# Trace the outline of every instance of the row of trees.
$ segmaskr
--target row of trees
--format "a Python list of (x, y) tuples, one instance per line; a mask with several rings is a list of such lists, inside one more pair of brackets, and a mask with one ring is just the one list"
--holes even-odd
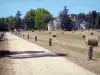
[(19, 29), (22, 24), (23, 24), (22, 20), (20, 16), (21, 16), (21, 12), (19, 11), (18, 10), (16, 16), (11, 16), (4, 18), (5, 17), (1, 18), (0, 19), (0, 29), (1, 31), (6, 30), (12, 30), (16, 28), (17, 29)]
[(0, 18), (0, 31), (2, 31), (6, 30), (6, 26), (5, 28), (6, 25), (5, 20), (4, 18)]
[(39, 8), (35, 10), (32, 9), (27, 12), (24, 18), (24, 20), (27, 25), (29, 29), (34, 29), (32, 28), (37, 29), (39, 30), (40, 29), (45, 29), (47, 24), (53, 17), (49, 11), (43, 8)]
[(30, 30), (33, 29), (38, 29), (38, 30), (47, 28), (47, 24), (52, 18), (53, 20), (53, 15), (47, 10), (43, 8), (39, 8), (35, 10), (36, 9), (33, 9), (29, 10), (23, 18), (21, 18), (21, 14), (22, 16), (21, 11), (17, 11), (16, 15), (14, 16), (11, 15), (11, 16), (4, 18), (0, 18), (0, 27), (1, 29), (0, 30), (7, 30), (5, 29), (12, 30), (17, 29), (18, 31), (21, 27), (22, 28), (28, 27), (26, 28)]
[(86, 25), (87, 29), (100, 29), (100, 12), (96, 12), (95, 10), (93, 11), (86, 13), (88, 14), (82, 13), (76, 14), (72, 14), (72, 21), (75, 22), (74, 17), (74, 16), (79, 18), (80, 19), (81, 19), (85, 20), (87, 24)]
[[(47, 29), (47, 23), (51, 20), (53, 20), (53, 15), (47, 10), (43, 8), (39, 8), (35, 9), (32, 9), (25, 13), (27, 14), (22, 18), (21, 17), (22, 13), (21, 15), (21, 11), (17, 11), (16, 15), (15, 16), (11, 16), (4, 18), (0, 18), (0, 30), (12, 30), (16, 28), (18, 31), (18, 29), (27, 27), (29, 30), (34, 29), (40, 30), (43, 29)], [(78, 16), (79, 19), (83, 19), (85, 20), (87, 24), (86, 26), (89, 30), (90, 28), (93, 29), (100, 29), (100, 12), (92, 11), (87, 14), (83, 13), (75, 14), (71, 14), (71, 18), (68, 14), (68, 10), (65, 6), (64, 9), (60, 12), (58, 16), (60, 20), (60, 25), (61, 29), (66, 30), (71, 30), (75, 27), (75, 23), (77, 19)]]

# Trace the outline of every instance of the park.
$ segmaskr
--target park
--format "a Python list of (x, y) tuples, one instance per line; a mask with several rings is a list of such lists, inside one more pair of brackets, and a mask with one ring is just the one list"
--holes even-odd
[(86, 14), (81, 12), (82, 13), (76, 14), (71, 14), (69, 13), (70, 9), (69, 10), (67, 6), (63, 6), (65, 7), (60, 11), (59, 11), (57, 16), (55, 18), (47, 9), (43, 8), (31, 9), (22, 17), (22, 13), (19, 9), (16, 13), (15, 16), (1, 17), (0, 18), (0, 75), (100, 75), (100, 13), (95, 10), (90, 11)]

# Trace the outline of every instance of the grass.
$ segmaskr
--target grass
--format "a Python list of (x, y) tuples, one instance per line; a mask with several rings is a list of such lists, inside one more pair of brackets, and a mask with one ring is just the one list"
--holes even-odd
[(86, 54), (86, 48), (80, 48), (71, 46), (67, 46), (68, 50), (73, 50), (71, 51), (77, 52), (82, 54)]
[[(65, 30), (63, 35), (61, 31), (54, 32), (54, 31), (51, 32), (52, 34), (48, 34), (50, 33), (46, 31), (40, 31), (42, 32), (37, 31), (33, 32), (28, 31), (26, 32), (21, 32), (21, 34), (25, 34), (26, 36), (25, 37), (26, 39), (28, 34), (29, 34), (31, 38), (32, 36), (33, 40), (32, 38), (31, 41), (34, 41), (34, 39), (35, 36), (38, 36), (38, 43), (41, 43), (39, 44), (45, 47), (48, 46), (49, 38), (52, 38), (53, 46), (54, 44), (56, 49), (57, 47), (59, 50), (59, 45), (61, 49), (66, 49), (79, 53), (83, 55), (86, 55), (87, 51), (85, 45), (84, 47), (84, 42), (82, 38), (82, 35), (86, 34), (84, 35), (90, 35), (91, 32), (92, 32), (97, 36), (99, 37), (99, 42), (100, 40), (100, 33), (99, 35), (100, 32), (95, 31), (86, 31), (82, 32), (80, 31), (76, 31), (73, 33), (70, 31), (66, 31), (65, 33)], [(95, 57), (100, 59), (100, 55), (99, 52), (100, 54), (99, 48), (100, 47), (96, 48), (95, 49), (94, 51)], [(56, 33), (57, 37), (54, 37), (53, 39), (52, 35), (53, 34), (55, 33)], [(100, 46), (100, 43), (99, 44)]]
[[(75, 52), (79, 53), (83, 55), (86, 55), (87, 53), (87, 52), (86, 48), (80, 48), (71, 46), (67, 46), (67, 50), (68, 49)], [(95, 51), (94, 50), (93, 57), (99, 59), (100, 59), (100, 53), (99, 53)]]

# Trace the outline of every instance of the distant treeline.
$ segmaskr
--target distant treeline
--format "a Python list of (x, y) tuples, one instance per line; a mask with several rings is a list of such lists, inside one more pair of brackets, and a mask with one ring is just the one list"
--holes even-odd
[[(25, 16), (22, 18), (21, 17), (22, 14), (21, 11), (17, 11), (16, 15), (14, 16), (10, 15), (12, 16), (7, 17), (3, 18), (5, 17), (0, 18), (0, 31), (11, 30), (22, 28), (30, 30), (34, 29), (39, 30), (43, 29), (47, 29), (48, 26), (47, 25), (50, 20), (54, 20), (54, 18), (52, 14), (47, 10), (43, 8), (39, 8), (35, 9), (30, 9), (30, 10), (26, 12)], [(87, 24), (86, 25), (87, 29), (100, 29), (100, 12), (96, 12), (95, 10), (90, 12), (87, 14), (83, 13), (75, 14), (71, 14), (71, 18), (68, 13), (68, 8), (67, 10), (65, 6), (64, 8), (60, 13), (58, 16), (60, 20), (60, 26), (63, 31), (63, 29), (68, 30), (73, 30), (76, 24), (75, 21), (76, 23), (77, 18), (80, 19), (85, 20)]]

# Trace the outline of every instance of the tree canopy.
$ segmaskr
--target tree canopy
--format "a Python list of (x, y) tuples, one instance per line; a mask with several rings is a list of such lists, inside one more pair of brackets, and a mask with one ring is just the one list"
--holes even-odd
[[(23, 28), (27, 27), (27, 29), (32, 30), (30, 29), (35, 29), (39, 30), (42, 29), (46, 29), (47, 25), (47, 23), (51, 20), (53, 20), (53, 15), (46, 9), (42, 8), (38, 8), (36, 9), (30, 9), (30, 10), (26, 12), (25, 16), (22, 18), (21, 17), (22, 14), (21, 11), (17, 11), (15, 15), (16, 16), (11, 16), (13, 15), (3, 18), (5, 17), (1, 17), (0, 20), (0, 31), (3, 30), (10, 30), (19, 29), (25, 27)], [(60, 24), (60, 28), (63, 30), (71, 30), (76, 28), (77, 26), (76, 24), (77, 20), (77, 16), (78, 18), (78, 19), (87, 21), (86, 22), (86, 28), (89, 29), (100, 29), (100, 12), (96, 12), (95, 10), (91, 11), (90, 11), (86, 14), (87, 13), (72, 14), (71, 13), (71, 17), (69, 13), (68, 15), (68, 8), (67, 10), (66, 5), (63, 10), (59, 13), (58, 17), (59, 17)], [(80, 20), (79, 22), (81, 22)]]
[(38, 29), (42, 29), (43, 28), (44, 30), (47, 24), (53, 17), (49, 11), (43, 8), (39, 8), (36, 10), (35, 23), (35, 28)]
[(61, 22), (61, 26), (60, 24), (61, 29), (66, 30), (72, 30), (71, 18), (69, 17), (68, 12), (68, 8), (67, 10), (65, 6), (63, 10), (63, 11), (60, 12), (59, 17)]
[(28, 29), (32, 29), (35, 28), (35, 21), (34, 23), (35, 20), (36, 10), (31, 9), (31, 10), (28, 11), (24, 17), (24, 19), (23, 19), (25, 23), (26, 24)]

